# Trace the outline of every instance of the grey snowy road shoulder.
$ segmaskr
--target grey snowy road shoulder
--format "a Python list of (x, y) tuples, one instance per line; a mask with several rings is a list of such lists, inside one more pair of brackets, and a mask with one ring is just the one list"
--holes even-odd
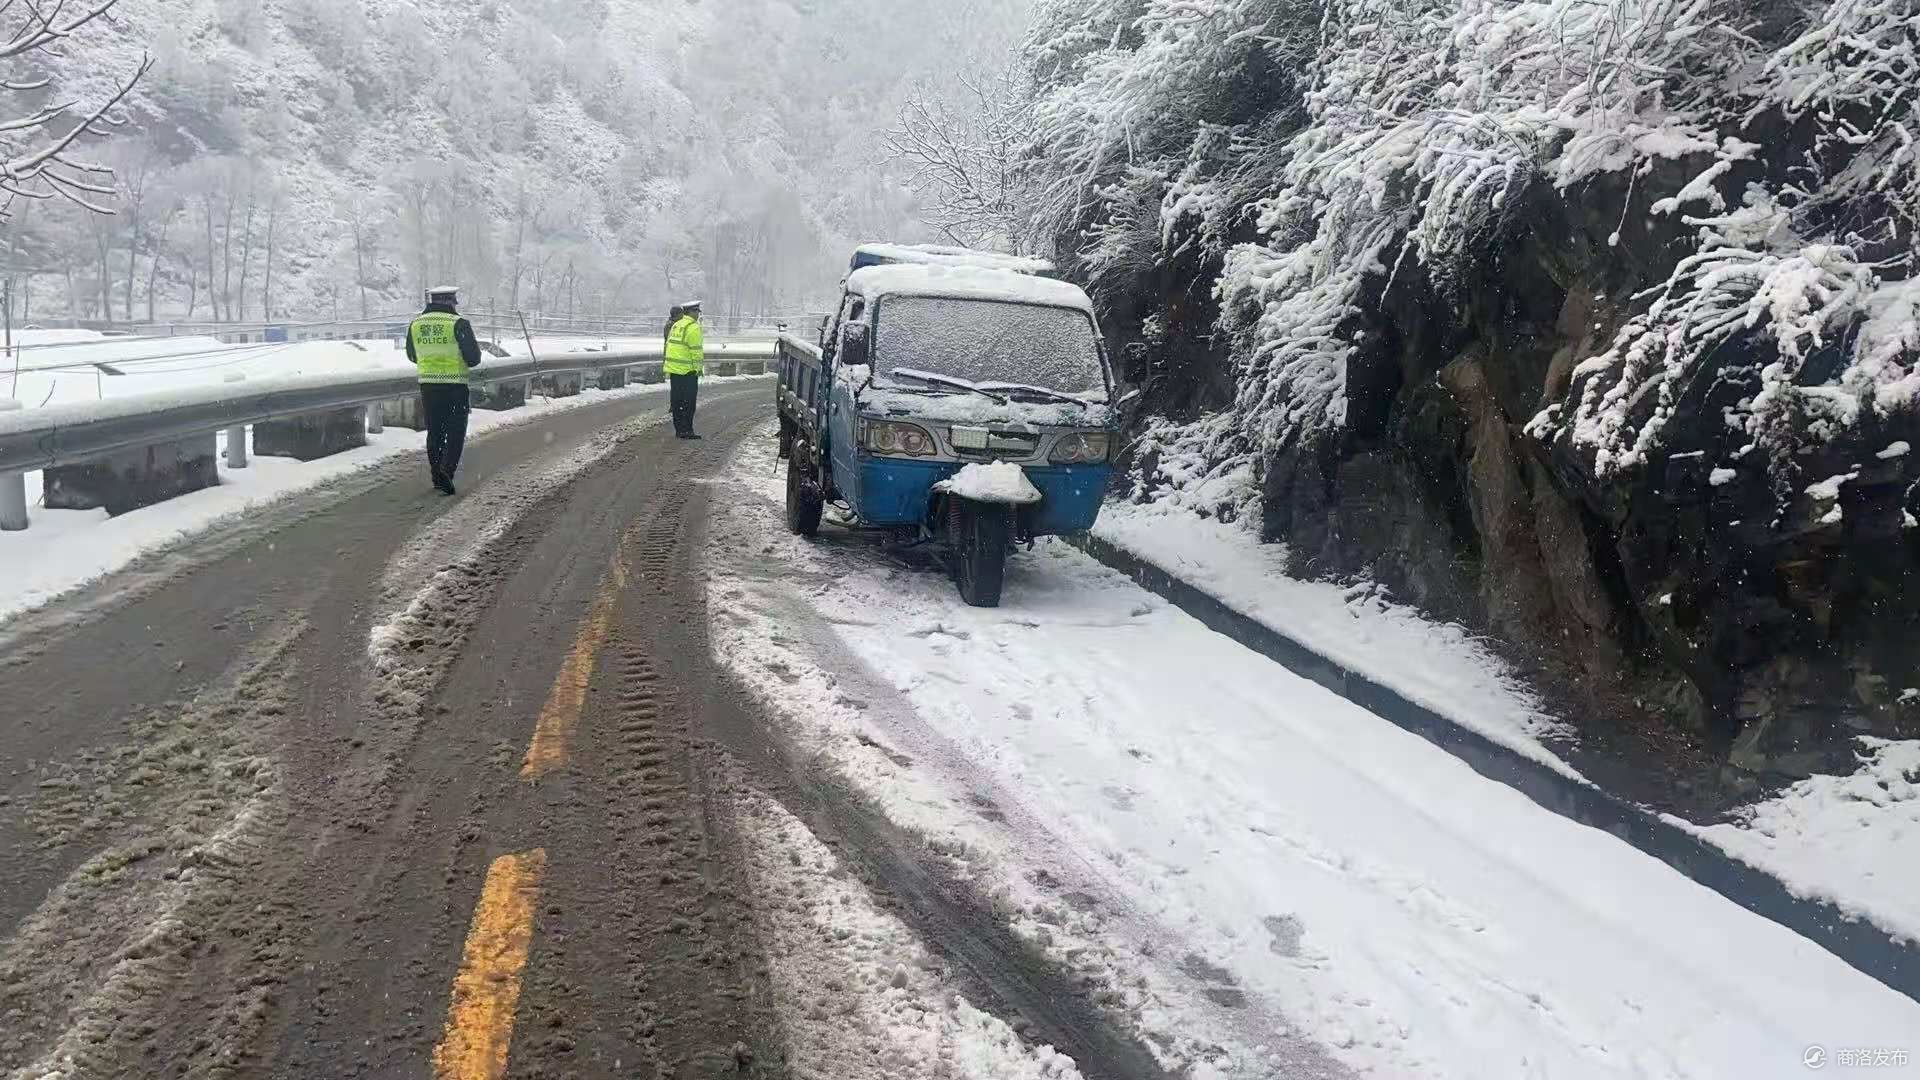
[(779, 519), (780, 477), (770, 438), (749, 442), (717, 494), (713, 537), (753, 560), (717, 553), (708, 592), (715, 652), (777, 712), (823, 767), (869, 796), (980, 884), (1015, 931), (1085, 977), (1089, 995), (1155, 1047), (1167, 1067), (1200, 1076), (1247, 1077), (1359, 1071), (1432, 1077), (1751, 1077), (1797, 1068), (1807, 1043), (1881, 1045), (1920, 1028), (1920, 1008), (1795, 935), (1720, 898), (1612, 837), (1556, 817), (1428, 744), (1222, 637), (1063, 544), (1046, 544), (1010, 563), (1007, 607), (991, 611), (965, 608), (928, 551), (890, 551), (842, 529), (809, 543), (786, 535)]

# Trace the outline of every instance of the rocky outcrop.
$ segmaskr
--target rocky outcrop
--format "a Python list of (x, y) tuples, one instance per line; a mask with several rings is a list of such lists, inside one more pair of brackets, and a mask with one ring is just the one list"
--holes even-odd
[(1207, 514), (1253, 516), (1304, 576), (1369, 575), (1403, 598), (1503, 641), (1595, 745), (1669, 774), (1638, 792), (1658, 800), (1691, 783), (1709, 795), (1853, 760), (1853, 734), (1920, 735), (1917, 496), (1920, 391), (1920, 159), (1912, 152), (1920, 22), (1909, 4), (1743, 0), (1707, 5), (1384, 5), (1375, 0), (1080, 3), (1046, 2), (1030, 48), (1035, 78), (1032, 231), (1097, 297), (1130, 382), (1149, 390), (1134, 477), (1138, 494)]
[[(1448, 281), (1403, 264), (1343, 330), (1362, 345), (1347, 367), (1345, 428), (1308, 434), (1257, 459), (1264, 535), (1287, 544), (1294, 572), (1308, 576), (1370, 575), (1407, 601), (1490, 634), (1567, 702), (1567, 718), (1602, 742), (1630, 731), (1643, 743), (1689, 745), (1717, 764), (1700, 782), (1739, 794), (1757, 781), (1850, 765), (1852, 735), (1920, 736), (1920, 532), (1920, 455), (1895, 453), (1901, 441), (1920, 448), (1920, 426), (1872, 424), (1804, 449), (1784, 468), (1755, 459), (1727, 473), (1743, 451), (1723, 411), (1755, 390), (1754, 374), (1767, 358), (1726, 349), (1681, 396), (1658, 451), (1640, 468), (1604, 477), (1568, 438), (1529, 434), (1528, 422), (1575, 391), (1575, 364), (1602, 351), (1691, 248), (1685, 227), (1649, 209), (1700, 173), (1700, 161), (1672, 160), (1638, 178), (1608, 177), (1565, 191), (1538, 184), (1486, 258)], [(1131, 377), (1154, 376), (1156, 404), (1175, 415), (1219, 402), (1233, 363), (1211, 331), (1215, 308), (1158, 302), (1180, 290), (1156, 279), (1115, 323), (1132, 343)], [(1125, 324), (1152, 324), (1162, 338), (1143, 347)]]

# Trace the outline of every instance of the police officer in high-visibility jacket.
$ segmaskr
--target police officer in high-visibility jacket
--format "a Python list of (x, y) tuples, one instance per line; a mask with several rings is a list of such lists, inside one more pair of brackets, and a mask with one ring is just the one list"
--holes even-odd
[(410, 325), (406, 341), (407, 357), (418, 367), (423, 409), (428, 431), (427, 453), (434, 486), (445, 495), (455, 495), (454, 479), (462, 455), (470, 410), (469, 371), (482, 363), (482, 355), (471, 323), (457, 314), (458, 289), (443, 286), (429, 291), (426, 309)]
[(679, 317), (673, 321), (667, 336), (664, 368), (670, 382), (671, 411), (677, 436), (682, 439), (700, 439), (693, 429), (697, 407), (699, 380), (704, 368), (704, 334), (701, 323), (702, 305), (698, 300), (681, 305)]

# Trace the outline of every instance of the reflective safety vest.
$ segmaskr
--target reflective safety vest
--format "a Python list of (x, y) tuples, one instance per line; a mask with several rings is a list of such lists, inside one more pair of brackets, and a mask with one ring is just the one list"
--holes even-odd
[(468, 384), (469, 372), (456, 337), (457, 315), (441, 312), (427, 312), (415, 318), (408, 329), (421, 384)]
[(664, 356), (665, 361), (664, 368), (667, 375), (700, 375), (704, 370), (704, 332), (697, 318), (684, 315), (669, 331)]

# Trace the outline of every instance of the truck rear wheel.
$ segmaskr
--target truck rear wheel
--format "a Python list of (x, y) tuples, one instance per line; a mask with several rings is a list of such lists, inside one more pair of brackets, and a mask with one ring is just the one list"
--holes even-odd
[(955, 499), (951, 511), (952, 533), (951, 537), (953, 574), (962, 599), (970, 606), (993, 609), (1000, 605), (1011, 532), (1011, 511), (1009, 507)]
[(807, 455), (796, 445), (788, 460), (786, 496), (786, 523), (791, 533), (810, 538), (817, 534), (821, 521), (824, 503), (816, 484), (808, 474), (811, 470), (804, 464)]

